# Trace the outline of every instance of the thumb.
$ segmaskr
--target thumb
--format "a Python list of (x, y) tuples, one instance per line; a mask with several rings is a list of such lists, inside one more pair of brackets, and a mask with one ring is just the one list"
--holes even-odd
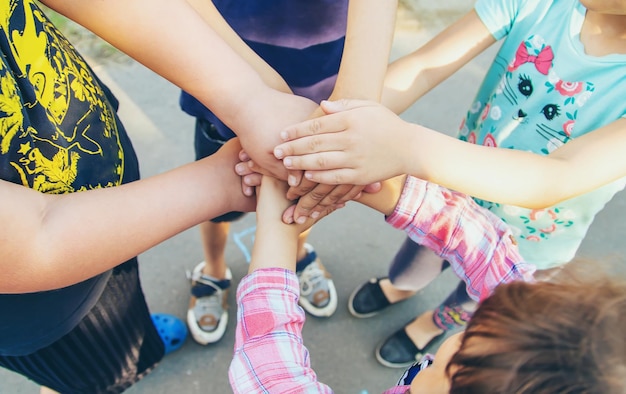
[(370, 106), (376, 103), (374, 102), (365, 100), (351, 99), (341, 99), (336, 101), (324, 100), (319, 105), (326, 114), (330, 114), (353, 109), (361, 107)]

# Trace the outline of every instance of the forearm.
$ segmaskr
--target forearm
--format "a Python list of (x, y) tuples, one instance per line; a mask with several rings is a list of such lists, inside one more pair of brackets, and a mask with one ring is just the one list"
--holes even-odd
[(43, 0), (46, 5), (82, 25), (155, 72), (191, 94), (198, 99), (215, 113), (234, 130), (252, 129), (258, 121), (258, 112), (248, 110), (273, 100), (275, 92), (263, 83), (260, 77), (202, 18), (186, 0), (109, 0), (105, 1), (91, 0)]
[(405, 184), (406, 176), (403, 175), (381, 182), (381, 190), (376, 193), (363, 193), (361, 197), (356, 201), (378, 211), (386, 216), (391, 215), (394, 211), (400, 197)]
[(343, 55), (335, 87), (330, 97), (331, 100), (346, 98), (356, 98), (380, 101), (383, 81), (387, 67), (393, 36), (397, 6), (397, 0), (351, 0), (349, 3), (347, 29)]
[(473, 9), (463, 17), (440, 33), (431, 40), (413, 52), (395, 61), (389, 66), (385, 77), (382, 104), (398, 114), (402, 113), (417, 100), (449, 77), (496, 41), (484, 25)]
[[(0, 232), (0, 238), (11, 237), (11, 243), (5, 243), (0, 259), (4, 274), (0, 279), (0, 293), (16, 293), (46, 290), (68, 286), (103, 272), (192, 226), (234, 209), (253, 209), (253, 201), (246, 204), (235, 177), (224, 168), (214, 167), (215, 159), (208, 158), (163, 174), (121, 186), (62, 195), (47, 195), (19, 186), (4, 182), (0, 188), (1, 199), (12, 209), (0, 212), (1, 221), (6, 224)], [(72, 242), (64, 242), (69, 230), (72, 235)]]
[(248, 46), (224, 19), (211, 0), (187, 0), (202, 17), (222, 38), (229, 45), (245, 60), (253, 67), (267, 85), (277, 90), (287, 93), (293, 93), (282, 77)]
[(332, 393), (331, 388), (317, 381), (316, 373), (311, 369), (309, 353), (302, 341), (302, 329), (305, 322), (304, 311), (297, 306), (299, 291), (298, 279), (294, 272), (280, 269), (268, 269), (255, 272), (243, 278), (238, 288), (237, 297), (238, 302), (236, 335), (233, 359), (230, 365), (228, 377), (234, 393), (281, 392), (301, 392)]
[[(390, 200), (398, 200), (392, 213), (386, 213), (388, 222), (393, 226), (406, 232), (413, 241), (429, 248), (442, 257), (449, 261), (455, 273), (467, 283), (468, 295), (477, 300), (488, 296), (497, 285), (515, 280), (531, 281), (535, 267), (523, 262), (510, 229), (502, 220), (487, 210), (480, 207), (468, 196), (413, 177), (408, 177), (399, 193), (397, 184), (389, 186), (386, 181), (382, 189), (386, 189)], [(371, 203), (376, 198), (368, 197), (370, 206), (379, 207), (378, 203)]]
[(307, 118), (317, 106), (310, 100), (270, 88), (250, 65), (234, 51), (186, 0), (135, 0), (131, 1), (115, 0), (45, 0), (45, 4), (81, 24), (157, 73), (192, 95), (214, 113), (241, 138), (242, 145), (254, 160), (277, 175), (286, 178), (286, 172), (279, 161), (273, 158), (271, 152), (280, 141), (278, 134), (282, 128)]
[(251, 273), (259, 269), (268, 268), (280, 268), (292, 271), (295, 271), (295, 266), (297, 250), (297, 238), (299, 233), (293, 230), (295, 226), (288, 225), (281, 222), (277, 223), (267, 224), (257, 221), (257, 229), (254, 243), (251, 255), (251, 259), (248, 272)]
[(280, 219), (282, 212), (292, 203), (284, 197), (288, 186), (284, 182), (269, 176), (263, 176), (261, 183), (257, 188), (256, 193), (257, 197), (255, 241), (252, 250), (248, 273), (253, 273), (256, 269), (269, 268), (280, 268), (295, 271), (298, 236), (305, 229), (301, 226), (284, 224)]
[(475, 145), (417, 125), (412, 125), (414, 132), (405, 143), (412, 150), (404, 172), (484, 200), (529, 208), (544, 208), (587, 192), (626, 175), (626, 159), (621, 152), (626, 143), (626, 120), (620, 120), (602, 129), (578, 138), (547, 155), (542, 155), (524, 151)]

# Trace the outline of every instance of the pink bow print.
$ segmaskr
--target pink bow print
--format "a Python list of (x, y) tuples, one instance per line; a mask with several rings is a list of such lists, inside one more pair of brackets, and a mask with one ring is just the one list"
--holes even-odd
[(553, 52), (550, 46), (544, 47), (537, 56), (531, 55), (529, 54), (524, 42), (522, 42), (518, 48), (516, 53), (516, 57), (515, 61), (513, 65), (513, 69), (517, 69), (521, 65), (529, 62), (534, 63), (537, 70), (544, 75), (547, 75), (550, 67), (554, 58)]

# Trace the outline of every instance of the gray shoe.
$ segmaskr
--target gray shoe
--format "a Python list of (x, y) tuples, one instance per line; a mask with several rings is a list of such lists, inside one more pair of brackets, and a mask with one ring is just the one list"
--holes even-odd
[(187, 273), (192, 285), (191, 292), (192, 294), (187, 315), (187, 323), (190, 332), (194, 340), (200, 344), (205, 345), (219, 341), (223, 336), (227, 327), (228, 319), (227, 301), (228, 291), (232, 277), (231, 271), (227, 268), (226, 278), (221, 280), (202, 274), (202, 270), (206, 262), (201, 262), (194, 268), (193, 273)]
[(308, 244), (304, 244), (307, 251), (307, 256), (303, 259), (297, 262), (297, 269), (296, 273), (298, 277), (300, 285), (300, 294), (299, 303), (302, 308), (313, 316), (320, 317), (327, 317), (332, 315), (335, 311), (337, 307), (337, 296), (335, 287), (331, 276), (322, 264), (313, 247)]

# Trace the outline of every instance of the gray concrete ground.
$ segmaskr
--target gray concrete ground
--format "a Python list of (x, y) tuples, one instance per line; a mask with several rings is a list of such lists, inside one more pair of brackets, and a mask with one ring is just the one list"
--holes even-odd
[[(355, 203), (325, 219), (313, 229), (310, 239), (333, 276), (338, 291), (339, 305), (337, 312), (329, 319), (308, 318), (303, 334), (319, 379), (334, 388), (336, 392), (350, 394), (377, 393), (394, 384), (402, 371), (383, 367), (374, 359), (373, 351), (377, 343), (423, 311), (436, 305), (457, 283), (452, 274), (446, 273), (415, 297), (367, 320), (354, 319), (347, 310), (346, 303), (351, 291), (368, 278), (385, 274), (387, 265), (404, 238), (403, 234), (386, 225), (381, 216)], [(178, 105), (178, 89), (138, 64), (127, 60), (97, 62), (96, 71), (122, 101), (120, 112), (137, 150), (144, 178), (193, 160), (193, 119), (180, 111)], [(128, 390), (129, 394), (152, 393), (230, 393), (227, 376), (234, 338), (235, 310), (231, 307), (229, 328), (221, 343), (203, 347), (189, 338), (181, 349), (167, 356), (149, 376)], [(184, 272), (192, 268), (203, 258), (197, 230), (191, 229), (169, 240), (140, 256), (143, 285), (151, 310), (174, 314), (184, 320), (188, 301), (189, 285)], [(413, 106), (403, 117), (449, 133), (454, 133), (494, 53), (492, 49), (482, 55)], [(626, 243), (621, 241), (626, 229), (620, 214), (624, 209), (626, 202), (623, 193), (615, 197), (597, 218), (580, 250), (581, 256), (597, 259), (611, 258), (614, 272), (625, 275), (622, 261), (626, 251)], [(432, 8), (424, 9), (421, 20), (408, 12), (400, 12), (393, 56), (398, 56), (420, 45), (426, 39), (471, 6), (471, 1), (455, 1), (455, 8), (443, 11)], [(247, 253), (251, 245), (251, 231), (255, 225), (253, 213), (234, 224), (226, 253), (236, 284), (247, 270)], [(15, 374), (2, 370), (0, 374), (0, 394), (38, 393), (36, 385)], [(229, 295), (230, 305), (234, 307), (234, 291)]]

